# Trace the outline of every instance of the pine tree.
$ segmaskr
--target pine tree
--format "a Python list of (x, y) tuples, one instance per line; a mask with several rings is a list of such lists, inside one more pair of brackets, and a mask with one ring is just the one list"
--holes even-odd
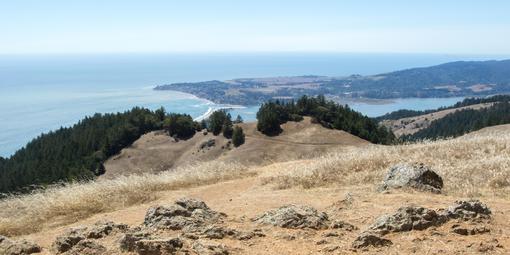
[(245, 143), (245, 135), (242, 128), (239, 126), (235, 126), (233, 130), (232, 138), (232, 142), (235, 147), (239, 147), (241, 145)]

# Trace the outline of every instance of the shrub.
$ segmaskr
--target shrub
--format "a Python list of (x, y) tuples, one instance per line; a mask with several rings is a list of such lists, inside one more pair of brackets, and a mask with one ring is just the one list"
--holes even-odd
[(242, 128), (238, 126), (235, 126), (233, 130), (232, 138), (232, 142), (235, 147), (239, 147), (241, 145), (245, 143), (245, 135)]

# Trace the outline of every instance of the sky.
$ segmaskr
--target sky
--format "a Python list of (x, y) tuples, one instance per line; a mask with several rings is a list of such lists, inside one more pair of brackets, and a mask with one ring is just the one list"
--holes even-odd
[(386, 0), (291, 0), (100, 0), (8, 0), (0, 2), (0, 54), (103, 53), (192, 52), (346, 52), (476, 54), (510, 54), (510, 1), (506, 0), (424, 0), (420, 1)]

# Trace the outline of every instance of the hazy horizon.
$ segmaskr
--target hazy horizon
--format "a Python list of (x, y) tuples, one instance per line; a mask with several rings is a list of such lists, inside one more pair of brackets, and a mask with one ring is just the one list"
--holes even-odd
[(290, 53), (301, 52), (324, 53), (379, 53), (510, 55), (510, 32), (510, 17), (506, 14), (510, 7), (510, 1), (492, 1), (490, 5), (479, 1), (448, 2), (436, 0), (419, 3), (400, 0), (394, 1), (337, 1), (325, 0), (316, 2), (302, 1), (281, 1), (233, 2), (228, 0), (175, 2), (159, 0), (143, 1), (75, 1), (51, 0), (45, 1), (22, 0), (0, 3), (0, 32), (2, 36), (0, 43), (0, 54), (85, 54), (146, 53), (260, 53), (269, 52)]

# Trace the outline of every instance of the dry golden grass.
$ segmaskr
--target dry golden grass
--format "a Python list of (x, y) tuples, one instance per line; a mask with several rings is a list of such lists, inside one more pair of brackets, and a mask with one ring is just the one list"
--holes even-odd
[(473, 134), (455, 139), (394, 146), (370, 146), (362, 148), (351, 148), (331, 153), (315, 159), (288, 165), (286, 171), (279, 171), (272, 176), (262, 177), (262, 183), (274, 185), (276, 189), (283, 189), (295, 187), (311, 188), (329, 185), (339, 185), (344, 186), (369, 184), (375, 188), (380, 183), (389, 167), (400, 162), (421, 162), (430, 166), (443, 177), (445, 183), (444, 194), (467, 196), (495, 196), (508, 198), (510, 189), (510, 134), (506, 132)]
[(0, 235), (12, 236), (36, 232), (51, 224), (53, 226), (74, 222), (98, 213), (107, 212), (150, 201), (158, 198), (158, 192), (214, 183), (221, 181), (239, 178), (254, 174), (244, 166), (237, 164), (229, 164), (218, 162), (211, 162), (178, 169), (157, 174), (133, 175), (112, 180), (106, 180), (84, 183), (67, 184), (63, 187), (56, 187), (33, 193), (28, 195), (14, 196), (0, 201)]

